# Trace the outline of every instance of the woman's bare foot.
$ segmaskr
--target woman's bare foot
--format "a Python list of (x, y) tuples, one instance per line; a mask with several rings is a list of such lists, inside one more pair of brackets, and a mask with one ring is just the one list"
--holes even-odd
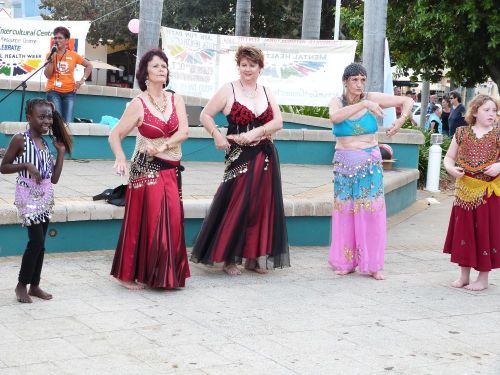
[(385, 280), (385, 278), (383, 274), (380, 272), (382, 271), (379, 271), (371, 273), (371, 276), (376, 280)]
[(32, 300), (28, 294), (27, 290), (26, 285), (19, 283), (18, 284), (15, 289), (16, 297), (17, 297), (17, 301), (21, 303), (32, 303)]
[(349, 270), (336, 270), (335, 273), (336, 274), (340, 276), (344, 276), (350, 274), (350, 273), (354, 273), (356, 271), (353, 269)]
[(233, 265), (226, 265), (223, 267), (223, 271), (227, 274), (231, 276), (234, 276), (241, 275), (241, 272), (235, 264), (231, 264)]
[(144, 289), (144, 285), (142, 284), (138, 284), (135, 282), (130, 281), (126, 282), (124, 281), (120, 281), (120, 284), (126, 288), (130, 290), (139, 290)]
[(480, 291), (488, 288), (488, 276), (489, 272), (479, 272), (479, 273), (478, 277), (476, 281), (465, 286), (464, 288), (468, 290), (475, 291)]
[(37, 297), (44, 300), (50, 300), (54, 297), (52, 295), (44, 291), (37, 285), (35, 286), (31, 285), (28, 294), (31, 296)]
[(261, 268), (257, 260), (255, 259), (249, 259), (251, 260), (247, 260), (245, 264), (245, 269), (249, 271), (253, 271), (260, 274), (266, 274), (268, 273), (267, 269)]

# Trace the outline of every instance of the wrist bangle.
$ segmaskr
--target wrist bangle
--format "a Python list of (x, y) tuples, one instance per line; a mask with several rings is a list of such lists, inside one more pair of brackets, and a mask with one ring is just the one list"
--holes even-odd
[(213, 139), (213, 135), (216, 130), (218, 131), (218, 128), (216, 127), (214, 127), (210, 133), (210, 135)]
[(266, 125), (264, 125), (262, 126), (263, 130), (263, 135), (264, 137), (268, 134), (267, 133)]

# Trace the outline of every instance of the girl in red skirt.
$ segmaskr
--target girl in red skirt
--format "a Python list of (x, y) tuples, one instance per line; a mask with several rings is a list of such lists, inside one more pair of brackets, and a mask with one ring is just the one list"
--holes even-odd
[[(455, 201), (452, 209), (448, 231), (443, 252), (451, 254), (451, 261), (458, 264), (461, 268), (461, 276), (452, 283), (453, 287), (477, 291), (488, 288), (488, 275), (491, 270), (500, 267), (500, 132), (499, 127), (495, 122), (499, 104), (491, 97), (486, 95), (479, 95), (470, 102), (465, 118), (469, 125), (457, 129), (444, 160), (444, 164), (448, 173), (456, 178)], [(477, 280), (470, 283), (470, 272), (471, 266), (479, 272)]]

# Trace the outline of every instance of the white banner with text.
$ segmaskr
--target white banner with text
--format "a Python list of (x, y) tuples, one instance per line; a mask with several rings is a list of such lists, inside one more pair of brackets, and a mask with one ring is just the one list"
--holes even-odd
[(235, 60), (235, 53), (239, 45), (252, 45), (261, 49), (265, 54), (264, 68), (259, 79), (259, 83), (270, 88), (279, 104), (296, 105), (326, 106), (332, 97), (341, 95), (343, 87), (341, 78), (344, 68), (354, 60), (356, 41), (308, 40), (276, 39), (220, 35), (191, 32), (162, 27), (161, 32), (163, 48), (169, 59), (170, 77), (170, 88), (184, 95), (209, 99), (225, 83), (239, 78)]
[[(25, 80), (45, 63), (47, 54), (49, 53), (54, 42), (52, 32), (58, 26), (62, 26), (68, 28), (71, 34), (69, 45), (69, 49), (74, 51), (81, 55), (85, 55), (85, 42), (87, 33), (91, 23), (87, 21), (57, 21), (35, 20), (3, 19), (0, 25), (0, 79), (20, 80)], [(34, 76), (32, 80), (46, 82), (43, 70)], [(75, 70), (75, 76), (80, 77), (84, 68), (80, 67)]]

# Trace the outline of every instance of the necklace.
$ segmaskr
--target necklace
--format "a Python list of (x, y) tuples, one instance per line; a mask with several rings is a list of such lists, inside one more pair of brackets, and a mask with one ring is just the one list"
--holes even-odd
[(160, 113), (164, 113), (167, 107), (168, 101), (166, 100), (166, 96), (164, 91), (162, 91), (162, 96), (160, 101), (162, 102), (158, 103), (147, 90), (147, 94), (150, 101), (153, 105)]
[(254, 89), (250, 91), (246, 89), (245, 88), (240, 79), (240, 86), (241, 84), (243, 94), (248, 98), (252, 99), (256, 97), (257, 93), (257, 82)]

